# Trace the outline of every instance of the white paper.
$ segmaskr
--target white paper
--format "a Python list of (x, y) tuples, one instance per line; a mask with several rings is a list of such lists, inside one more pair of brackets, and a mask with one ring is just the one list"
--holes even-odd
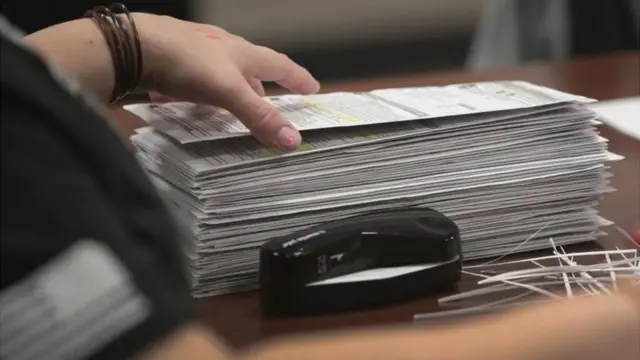
[(625, 98), (614, 100), (597, 102), (589, 105), (590, 109), (599, 115), (599, 120), (617, 130), (640, 141), (640, 96)]
[[(300, 131), (402, 122), (415, 120), (479, 114), (490, 112), (532, 108), (568, 102), (587, 103), (594, 100), (540, 87), (524, 82), (514, 81), (510, 82), (480, 83), (433, 87), (376, 90), (371, 92), (357, 93), (340, 92), (305, 96), (299, 95), (285, 95), (266, 98)], [(249, 130), (236, 118), (226, 110), (210, 106), (183, 102), (163, 104), (137, 104), (124, 107), (148, 122), (150, 126), (182, 143), (188, 143), (228, 138), (249, 135)]]

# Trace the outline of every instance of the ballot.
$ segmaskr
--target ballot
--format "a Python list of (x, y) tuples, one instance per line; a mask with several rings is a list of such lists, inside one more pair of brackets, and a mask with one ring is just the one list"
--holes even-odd
[(137, 158), (174, 214), (183, 232), (182, 245), (189, 258), (194, 297), (203, 297), (255, 289), (258, 285), (258, 249), (265, 241), (321, 223), (373, 211), (409, 207), (426, 207), (438, 210), (454, 220), (460, 226), (464, 259), (472, 260), (549, 247), (549, 236), (559, 245), (591, 241), (605, 233), (608, 222), (600, 217), (597, 210), (599, 198), (612, 190), (608, 163), (622, 158), (607, 151), (607, 141), (597, 133), (598, 115), (588, 108), (595, 100), (520, 81), (500, 81), (432, 87), (393, 88), (362, 92), (340, 92), (312, 95), (286, 95), (267, 97), (302, 134), (302, 144), (297, 151), (286, 152), (261, 145), (238, 119), (224, 109), (206, 105), (180, 102), (161, 104), (136, 104), (125, 107), (149, 124), (132, 136)]

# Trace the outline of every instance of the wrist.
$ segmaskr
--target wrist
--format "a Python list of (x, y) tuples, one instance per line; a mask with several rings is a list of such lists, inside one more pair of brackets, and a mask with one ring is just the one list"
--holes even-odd
[(145, 13), (131, 13), (136, 24), (141, 47), (142, 65), (140, 80), (137, 90), (141, 92), (147, 92), (152, 90), (156, 90), (159, 79), (161, 73), (160, 68), (163, 54), (158, 43), (160, 41), (159, 34), (153, 32), (154, 24), (161, 16)]
[(115, 3), (109, 7), (97, 6), (87, 12), (85, 17), (91, 18), (95, 26), (102, 34), (104, 42), (107, 46), (112, 63), (113, 75), (113, 85), (110, 99), (111, 103), (117, 102), (139, 88), (144, 70), (144, 62), (140, 34), (135, 16), (129, 12), (125, 5)]

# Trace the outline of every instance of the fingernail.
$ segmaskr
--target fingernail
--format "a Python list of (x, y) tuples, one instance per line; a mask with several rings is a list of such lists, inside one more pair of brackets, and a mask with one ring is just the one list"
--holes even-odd
[(316, 81), (312, 81), (314, 82), (309, 82), (305, 87), (305, 93), (309, 94), (313, 94), (318, 92), (320, 89), (320, 83)]
[(284, 149), (291, 150), (296, 149), (299, 145), (301, 140), (300, 135), (298, 131), (288, 126), (283, 126), (279, 131), (277, 137), (278, 146)]
[(317, 93), (320, 89), (320, 84), (315, 79), (311, 79), (299, 84), (294, 91), (300, 94), (304, 95), (308, 95)]

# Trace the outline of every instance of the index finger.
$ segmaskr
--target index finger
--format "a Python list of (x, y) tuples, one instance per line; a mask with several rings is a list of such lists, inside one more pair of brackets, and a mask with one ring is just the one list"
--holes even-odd
[(220, 100), (223, 106), (237, 117), (251, 132), (260, 142), (268, 146), (273, 145), (285, 150), (293, 150), (298, 148), (301, 140), (300, 135), (296, 128), (281, 114), (275, 106), (270, 103), (263, 97), (258, 94), (239, 73), (236, 78), (232, 80), (233, 86), (229, 87)]
[(247, 71), (257, 78), (263, 81), (270, 81), (275, 82), (281, 86), (288, 89), (294, 93), (303, 94), (312, 94), (318, 92), (320, 88), (320, 84), (306, 69), (292, 61), (288, 56), (265, 47), (254, 45), (250, 60)]

